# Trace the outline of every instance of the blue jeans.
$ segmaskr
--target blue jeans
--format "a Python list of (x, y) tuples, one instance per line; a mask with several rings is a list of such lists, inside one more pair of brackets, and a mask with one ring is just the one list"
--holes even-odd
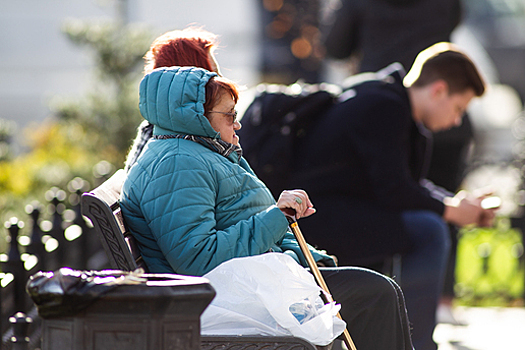
[(405, 296), (409, 319), (413, 327), (412, 341), (416, 350), (436, 350), (437, 346), (432, 339), (433, 332), (436, 325), (436, 310), (443, 286), (449, 251), (451, 245), (448, 226), (438, 214), (429, 211), (416, 210), (403, 212), (402, 216), (406, 230), (414, 247), (410, 253), (403, 255), (402, 262), (400, 284)]

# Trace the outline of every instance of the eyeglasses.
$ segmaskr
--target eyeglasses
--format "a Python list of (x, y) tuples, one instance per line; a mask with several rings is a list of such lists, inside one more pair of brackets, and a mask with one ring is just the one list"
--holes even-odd
[(230, 117), (231, 119), (231, 124), (238, 122), (237, 117), (237, 111), (231, 112), (212, 111), (211, 111), (208, 113), (217, 113), (225, 115)]

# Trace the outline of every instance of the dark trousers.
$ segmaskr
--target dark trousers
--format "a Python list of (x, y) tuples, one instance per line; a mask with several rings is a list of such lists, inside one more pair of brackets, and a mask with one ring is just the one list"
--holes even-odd
[(439, 215), (433, 212), (420, 210), (407, 211), (402, 214), (407, 233), (411, 240), (414, 249), (402, 257), (401, 279), (400, 283), (405, 294), (408, 314), (413, 325), (413, 342), (417, 350), (436, 350), (437, 346), (433, 339), (433, 334), (436, 324), (436, 310), (439, 298), (442, 291), (444, 277), (447, 265), (447, 261), (450, 245), (448, 226)]
[(357, 349), (362, 350), (413, 350), (406, 308), (403, 294), (399, 286), (390, 278), (370, 270), (352, 267), (341, 267), (337, 268), (319, 268), (335, 301), (341, 305), (340, 315), (347, 324), (347, 328)]

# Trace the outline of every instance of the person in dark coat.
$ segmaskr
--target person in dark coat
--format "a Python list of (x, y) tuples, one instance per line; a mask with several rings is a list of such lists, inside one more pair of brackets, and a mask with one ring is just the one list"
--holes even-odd
[(341, 0), (341, 6), (327, 16), (331, 19), (324, 24), (325, 39), (323, 40), (328, 56), (337, 59), (344, 59), (353, 55), (358, 56), (358, 72), (375, 72), (394, 62), (400, 62), (405, 70), (410, 68), (419, 52), (436, 43), (450, 41), (451, 33), (460, 22), (462, 13), (461, 0)]
[[(418, 53), (433, 44), (444, 41), (450, 41), (453, 30), (459, 25), (462, 18), (463, 10), (460, 0), (341, 0), (341, 7), (331, 11), (326, 24), (324, 43), (326, 47), (327, 56), (336, 59), (345, 59), (349, 57), (356, 57), (358, 72), (375, 72), (394, 62), (400, 62), (404, 69), (409, 69)], [(466, 173), (471, 147), (474, 143), (474, 128), (467, 113), (463, 118), (461, 125), (450, 129), (434, 133), (428, 177), (432, 182), (452, 192), (458, 191)], [(449, 226), (452, 245), (441, 303), (441, 321), (459, 324), (452, 314), (452, 303), (454, 296), (455, 273), (458, 227), (454, 225)]]
[(405, 293), (409, 317), (413, 324), (414, 347), (420, 350), (437, 349), (431, 337), (435, 326), (435, 312), (441, 289), (450, 242), (447, 222), (458, 225), (475, 224), (483, 226), (491, 225), (495, 214), (493, 210), (486, 210), (481, 207), (481, 198), (475, 198), (462, 192), (455, 196), (425, 180), (428, 165), (432, 131), (443, 130), (459, 124), (471, 99), (484, 93), (485, 85), (472, 61), (450, 43), (439, 43), (421, 52), (406, 78), (400, 65), (394, 64), (374, 74), (372, 78), (345, 91), (336, 105), (326, 112), (311, 128), (311, 133), (297, 148), (295, 171), (290, 182), (294, 187), (306, 189), (318, 212), (303, 222), (302, 229), (310, 244), (321, 246), (332, 254), (336, 255), (341, 265), (360, 265), (364, 266), (394, 254), (402, 254), (401, 286)]

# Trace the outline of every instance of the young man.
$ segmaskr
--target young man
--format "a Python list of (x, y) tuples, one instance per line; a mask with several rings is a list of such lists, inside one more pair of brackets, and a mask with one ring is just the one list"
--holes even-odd
[(447, 223), (462, 226), (468, 224), (491, 225), (495, 211), (481, 209), (481, 199), (461, 193), (455, 196), (426, 181), (425, 176), (430, 159), (430, 131), (443, 130), (459, 124), (471, 99), (484, 93), (485, 85), (478, 71), (470, 59), (449, 43), (439, 43), (421, 52), (406, 78), (400, 65), (394, 64), (374, 74), (372, 78), (358, 84), (341, 95), (340, 101), (312, 126), (311, 132), (298, 147), (294, 174), (290, 183), (294, 188), (304, 188), (309, 194), (318, 212), (303, 222), (302, 229), (309, 242), (337, 256), (341, 265), (358, 265), (371, 266), (394, 254), (402, 254), (401, 286), (405, 294), (410, 319), (413, 325), (414, 347), (419, 350), (437, 349), (431, 337), (435, 326), (435, 310), (442, 287), (442, 281), (450, 244)]

